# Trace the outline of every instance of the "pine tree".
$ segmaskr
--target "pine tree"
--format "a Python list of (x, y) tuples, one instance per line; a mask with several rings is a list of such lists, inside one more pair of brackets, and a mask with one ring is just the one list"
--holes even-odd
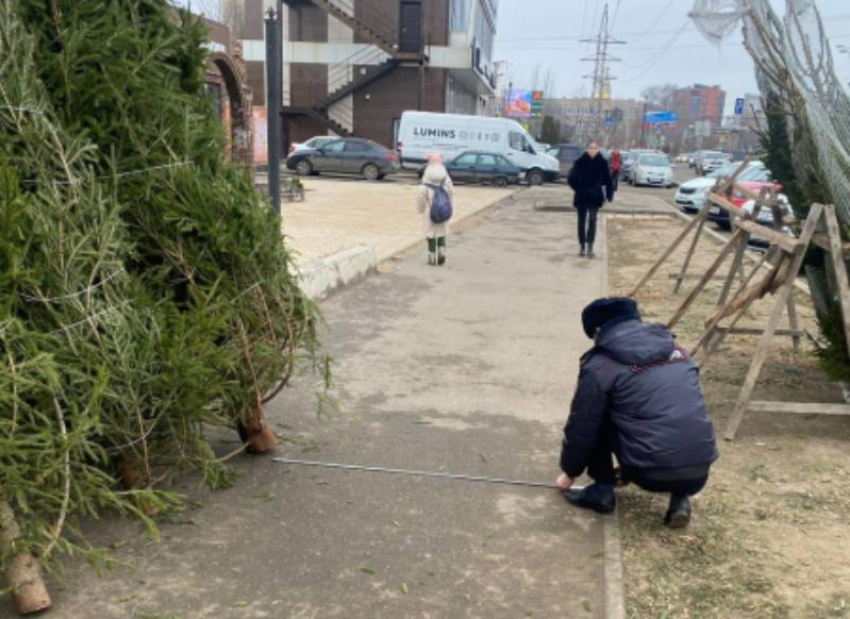
[[(159, 0), (14, 0), (0, 5), (0, 500), (11, 506), (23, 529), (15, 547), (49, 562), (55, 551), (85, 547), (85, 541), (67, 532), (70, 515), (97, 515), (108, 509), (136, 515), (156, 531), (147, 514), (175, 503), (179, 498), (156, 489), (157, 482), (184, 464), (200, 469), (213, 486), (228, 481), (204, 437), (203, 426), (240, 426), (249, 446), (262, 447), (256, 440), (263, 402), (288, 382), (300, 360), (317, 360), (317, 308), (299, 292), (281, 233), (281, 222), (254, 189), (248, 172), (223, 161), (221, 130), (203, 89), (204, 33), (201, 24)], [(8, 568), (8, 552), (0, 560)]]

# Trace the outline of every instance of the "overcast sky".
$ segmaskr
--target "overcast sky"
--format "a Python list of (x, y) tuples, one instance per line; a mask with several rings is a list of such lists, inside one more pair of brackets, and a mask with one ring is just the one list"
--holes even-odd
[[(694, 0), (607, 0), (613, 23), (611, 34), (628, 44), (612, 46), (611, 52), (624, 61), (611, 64), (611, 74), (618, 78), (612, 84), (614, 98), (638, 98), (644, 87), (668, 82), (683, 86), (699, 83), (721, 85), (727, 92), (727, 106), (734, 105), (734, 99), (747, 93), (757, 93), (752, 61), (743, 47), (740, 29), (718, 48), (704, 39), (688, 17)], [(528, 86), (535, 68), (551, 69), (556, 79), (554, 96), (588, 96), (592, 81), (581, 77), (593, 72), (593, 63), (580, 61), (581, 57), (593, 56), (594, 44), (580, 43), (579, 39), (595, 36), (598, 31), (606, 0), (500, 0), (495, 58), (509, 62), (508, 71), (514, 84)], [(835, 46), (842, 43), (850, 47), (850, 0), (817, 0), (835, 55), (836, 69), (841, 79), (850, 82), (850, 56), (835, 53)], [(784, 15), (784, 0), (772, 0), (773, 5)]]

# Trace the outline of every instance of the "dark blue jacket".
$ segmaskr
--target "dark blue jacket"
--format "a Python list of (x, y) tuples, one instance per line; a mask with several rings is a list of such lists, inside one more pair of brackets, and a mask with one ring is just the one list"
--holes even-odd
[(617, 459), (622, 466), (652, 471), (708, 465), (718, 457), (713, 426), (707, 414), (699, 383), (698, 368), (684, 351), (677, 347), (669, 330), (658, 324), (645, 324), (635, 319), (607, 326), (597, 334), (595, 347), (582, 357), (578, 385), (565, 429), (560, 462), (561, 469), (571, 477), (580, 476), (591, 461), (603, 432), (612, 431)]

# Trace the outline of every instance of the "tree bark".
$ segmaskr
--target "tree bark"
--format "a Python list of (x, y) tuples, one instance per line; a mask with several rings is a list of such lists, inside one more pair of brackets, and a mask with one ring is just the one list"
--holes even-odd
[(13, 590), (13, 595), (17, 611), (23, 615), (34, 613), (48, 609), (51, 605), (50, 597), (41, 575), (40, 567), (35, 557), (27, 552), (16, 552), (15, 543), (20, 537), (20, 530), (13, 511), (8, 502), (0, 498), (0, 547), (3, 553), (8, 553), (9, 557), (5, 572), (9, 584)]
[(247, 445), (246, 452), (253, 454), (263, 454), (272, 450), (275, 445), (279, 442), (276, 436), (268, 427), (266, 423), (263, 408), (258, 405), (237, 424), (237, 430), (241, 440)]

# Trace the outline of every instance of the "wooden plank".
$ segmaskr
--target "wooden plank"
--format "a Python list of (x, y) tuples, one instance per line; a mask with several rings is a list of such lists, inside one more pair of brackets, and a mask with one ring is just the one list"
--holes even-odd
[(731, 217), (736, 218), (741, 216), (741, 210), (726, 198), (710, 191), (707, 195), (707, 203), (711, 203), (715, 206), (718, 206), (729, 212)]
[[(714, 315), (707, 322), (706, 329), (700, 337), (692, 350), (692, 355), (694, 359), (703, 347), (703, 354), (697, 362), (704, 367), (716, 347), (721, 343), (725, 336), (725, 332), (718, 332), (717, 327), (725, 315), (729, 304), (724, 302), (723, 306), (716, 308)], [(743, 293), (750, 282), (759, 272), (763, 264), (781, 253), (777, 248), (771, 247), (756, 264), (749, 274), (743, 275), (745, 270), (741, 269), (742, 280), (736, 293), (734, 299)], [(734, 326), (743, 314), (749, 304), (748, 302), (734, 320), (730, 328)]]
[(685, 277), (694, 253), (701, 236), (706, 219), (704, 216), (700, 221), (693, 239), (674, 287), (674, 294), (678, 294)]
[(795, 358), (799, 361), (799, 357), (801, 350), (801, 335), (799, 334), (800, 326), (793, 292), (789, 296), (787, 310), (790, 328), (793, 333), (793, 346)]
[(741, 270), (744, 253), (747, 248), (749, 240), (748, 235), (743, 235), (736, 249), (731, 267), (717, 302), (717, 308), (725, 307), (735, 276)]
[(668, 323), (668, 328), (672, 329), (686, 312), (690, 306), (695, 300), (699, 294), (715, 274), (733, 248), (740, 242), (740, 240), (746, 233), (741, 230), (736, 230), (715, 261), (709, 268), (675, 313)]
[[(716, 327), (716, 331), (736, 335), (762, 335), (764, 332), (764, 328), (748, 327)], [(805, 331), (798, 329), (777, 329), (774, 334), (779, 336), (802, 337), (806, 335)]]
[(646, 283), (651, 278), (678, 247), (687, 236), (700, 222), (704, 222), (710, 207), (707, 202), (702, 208), (699, 214), (691, 220), (691, 221), (644, 276), (631, 291), (628, 296), (633, 298)]
[(751, 159), (748, 155), (742, 162), (732, 175), (716, 186), (715, 191), (718, 194), (724, 194), (736, 183), (739, 176), (742, 173), (748, 168)]
[(773, 412), (791, 414), (801, 414), (806, 415), (815, 414), (845, 416), (850, 414), (850, 404), (797, 403), (789, 402), (755, 401), (751, 401), (747, 407), (749, 411)]
[[(733, 440), (749, 403), (751, 395), (769, 351), (773, 336), (786, 309), (788, 300), (793, 288), (793, 283), (797, 276), (803, 261), (805, 252), (799, 252), (794, 257), (783, 284), (779, 291), (766, 328), (754, 355), (751, 365), (726, 428), (724, 437), (728, 440)], [(823, 205), (813, 204), (800, 235), (800, 242), (807, 246), (810, 242), (823, 212)]]
[[(822, 249), (826, 251), (831, 251), (831, 247), (828, 234), (824, 233), (816, 233), (813, 237), (813, 242)], [(844, 242), (842, 246), (845, 258), (850, 258), (850, 242)]]
[(824, 217), (827, 228), (830, 247), (830, 254), (839, 291), (839, 297), (842, 313), (846, 344), (850, 352), (850, 289), (841, 242), (840, 231), (834, 205), (826, 205), (824, 213)]
[(745, 230), (752, 235), (762, 238), (790, 253), (795, 253), (801, 246), (798, 240), (750, 220), (739, 218), (735, 223), (736, 226)]

